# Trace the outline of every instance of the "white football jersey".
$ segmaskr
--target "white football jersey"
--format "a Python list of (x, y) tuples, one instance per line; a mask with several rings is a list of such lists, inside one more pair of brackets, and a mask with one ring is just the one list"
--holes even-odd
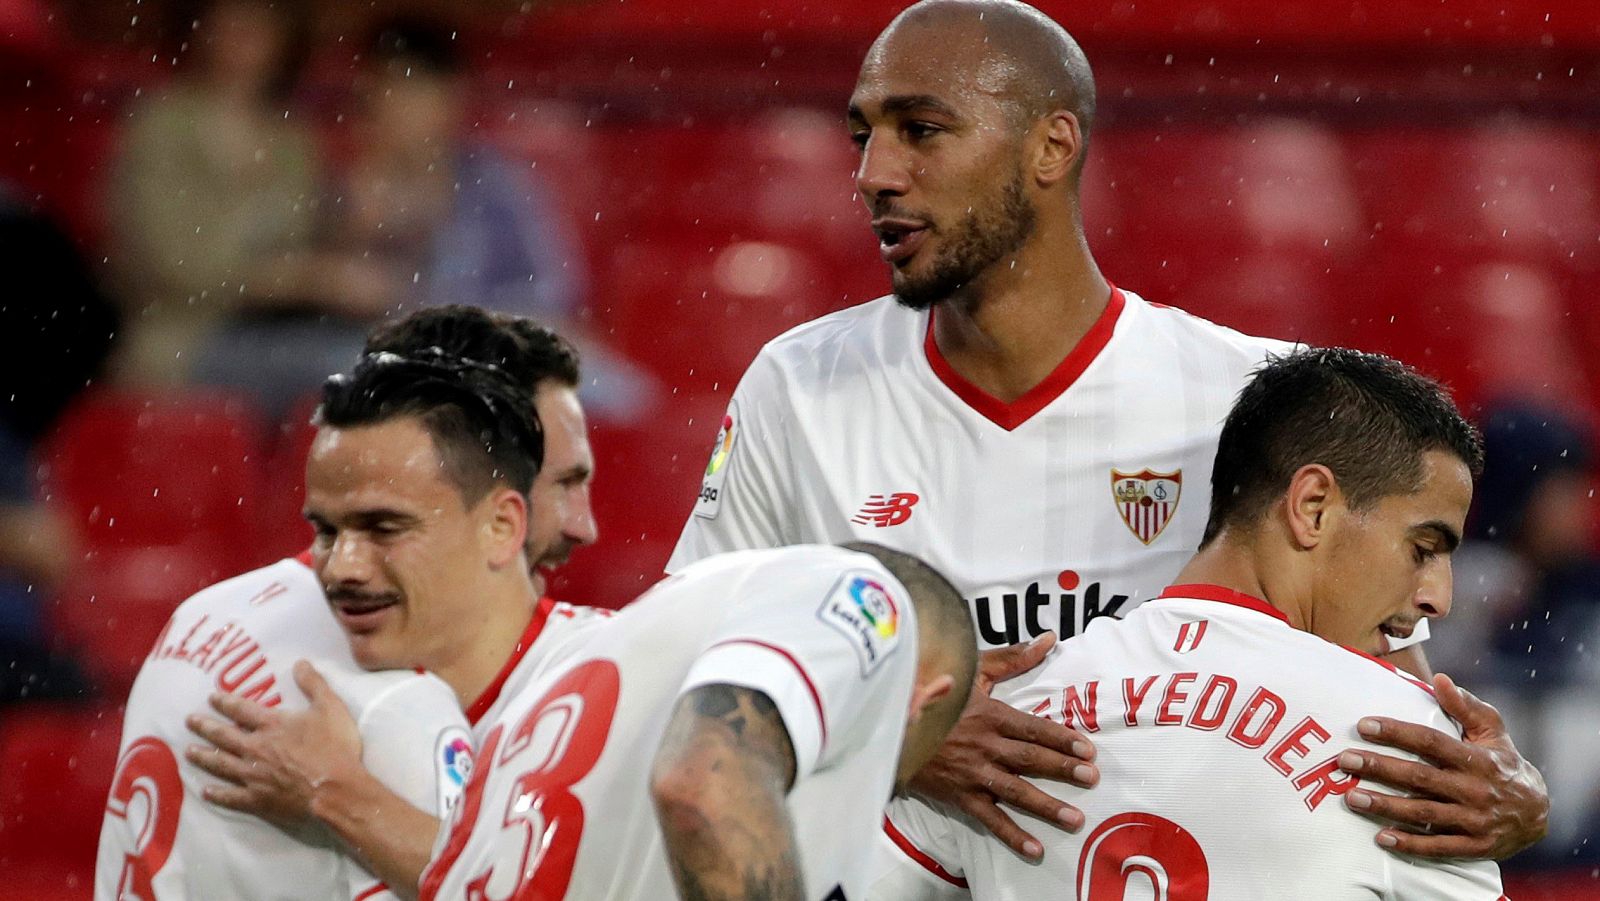
[(1208, 517), (1213, 459), (1223, 421), (1252, 371), (1270, 355), (1292, 351), (1290, 343), (1251, 337), (1115, 288), (1104, 314), (1062, 363), (1035, 389), (1011, 404), (1001, 403), (961, 378), (942, 358), (932, 337), (931, 312), (915, 312), (886, 297), (803, 324), (766, 345), (743, 377), (724, 419), (692, 514), (667, 567), (670, 571), (714, 553), (745, 548), (868, 540), (918, 555), (947, 576), (971, 603), (981, 647), (1017, 644), (1050, 629), (1069, 639), (1096, 616), (1120, 616), (1162, 590), (1196, 551)]
[(300, 658), (311, 661), (349, 708), (361, 732), (364, 765), (384, 784), (417, 807), (441, 819), (469, 777), (473, 745), (456, 696), (437, 676), (411, 671), (365, 672), (356, 665), (314, 573), (302, 562), (290, 558), (202, 590), (178, 607), (140, 670), (127, 703), (120, 756), (103, 823), (97, 864), (95, 897), (101, 901), (192, 899), (368, 899), (393, 897), (382, 883), (343, 852), (334, 837), (323, 829), (291, 835), (263, 821), (207, 802), (199, 791), (216, 780), (183, 760), (183, 749), (200, 740), (185, 727), (186, 715), (210, 711), (207, 699), (214, 692), (229, 692), (281, 710), (305, 709), (307, 702), (293, 681), (292, 667)]
[(423, 899), (523, 897), (655, 901), (676, 896), (648, 786), (652, 762), (679, 697), (700, 685), (729, 684), (759, 690), (773, 700), (795, 751), (796, 778), (787, 798), (809, 899), (859, 898), (870, 870), (872, 848), (894, 780), (916, 669), (916, 623), (906, 590), (873, 557), (833, 547), (807, 546), (721, 555), (667, 578), (611, 620), (589, 631), (580, 649), (530, 683), (504, 710), (483, 744), (478, 766), (423, 879)]
[[(902, 798), (889, 807), (890, 834), (903, 846), (899, 872), (882, 876), (871, 896), (885, 901), (947, 896), (953, 883), (965, 882), (976, 899), (1111, 901), (1157, 898), (1173, 901), (1347, 901), (1359, 898), (1404, 901), (1495, 901), (1503, 895), (1497, 866), (1489, 861), (1430, 861), (1387, 853), (1373, 841), (1379, 826), (1349, 810), (1340, 798), (1361, 780), (1337, 769), (1337, 755), (1351, 747), (1398, 753), (1362, 740), (1355, 727), (1361, 717), (1378, 714), (1461, 734), (1433, 699), (1431, 687), (1374, 658), (1291, 628), (1283, 614), (1259, 599), (1212, 585), (1175, 586), (1125, 619), (1092, 624), (1085, 635), (1056, 649), (1045, 664), (1010, 683), (1008, 700), (1021, 709), (1082, 730), (1096, 743), (1102, 779), (1093, 790), (1037, 779), (1036, 786), (1084, 810), (1087, 822), (1078, 834), (1044, 829), (1045, 857), (1037, 864), (1011, 853), (975, 821)], [(935, 874), (915, 881), (906, 875), (919, 867)]]

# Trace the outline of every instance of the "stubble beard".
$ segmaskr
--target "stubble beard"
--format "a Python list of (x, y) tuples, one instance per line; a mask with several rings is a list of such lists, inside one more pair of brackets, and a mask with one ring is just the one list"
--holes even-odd
[(992, 267), (1020, 250), (1032, 235), (1036, 224), (1036, 210), (1025, 195), (1023, 174), (1019, 168), (1002, 187), (997, 203), (989, 207), (973, 210), (957, 224), (952, 243), (937, 255), (927, 275), (914, 278), (897, 269), (893, 274), (893, 289), (898, 303), (913, 310), (926, 310), (961, 293)]

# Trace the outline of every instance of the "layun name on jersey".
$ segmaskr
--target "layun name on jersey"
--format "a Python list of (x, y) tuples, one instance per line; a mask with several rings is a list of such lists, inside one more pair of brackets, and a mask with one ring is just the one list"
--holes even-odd
[(1047, 590), (1044, 583), (1036, 581), (1020, 592), (1007, 592), (992, 596), (968, 598), (981, 641), (989, 645), (1008, 645), (1031, 639), (1053, 629), (1062, 640), (1080, 633), (1095, 617), (1119, 617), (1130, 596), (1125, 594), (1108, 594), (1098, 581), (1081, 588), (1057, 593)]

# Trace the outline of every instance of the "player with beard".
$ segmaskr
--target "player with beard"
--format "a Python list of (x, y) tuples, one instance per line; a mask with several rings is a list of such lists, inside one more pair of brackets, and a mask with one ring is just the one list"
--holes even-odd
[[(1001, 801), (1069, 829), (1081, 827), (1082, 814), (1020, 778), (1033, 775), (1092, 786), (1099, 777), (1091, 742), (1074, 730), (1020, 713), (987, 693), (996, 682), (1038, 663), (1056, 634), (1071, 638), (1097, 616), (1126, 614), (1169, 584), (1201, 540), (1220, 425), (1252, 370), (1289, 345), (1243, 335), (1114, 287), (1099, 270), (1084, 233), (1078, 184), (1095, 122), (1094, 82), (1085, 56), (1069, 34), (1033, 7), (1011, 0), (926, 0), (899, 15), (868, 50), (850, 103), (847, 122), (861, 153), (856, 179), (892, 276), (894, 294), (802, 325), (766, 345), (735, 391), (691, 516), (667, 569), (673, 571), (713, 553), (743, 548), (870, 539), (917, 554), (947, 574), (971, 604), (985, 660), (974, 701), (939, 757), (921, 773), (913, 788), (964, 810), (1021, 854), (1037, 858), (1043, 847), (999, 807)], [(1379, 834), (1408, 854), (1503, 857), (1542, 837), (1548, 804), (1542, 779), (1501, 730), (1468, 734), (1466, 742), (1432, 729), (1395, 723), (1381, 739), (1410, 751), (1469, 747), (1494, 766), (1469, 769), (1394, 761), (1383, 777), (1399, 788), (1421, 792), (1450, 774), (1449, 810), (1474, 814), (1447, 835), (1422, 835), (1429, 823), (1378, 799), (1371, 812), (1401, 822)], [(1445, 709), (1457, 719), (1479, 721), (1484, 704), (1463, 700)], [(1425, 673), (1420, 654), (1403, 663)]]
[[(440, 551), (438, 522), (461, 524), (485, 501), (459, 509), (468, 494), (440, 464), (470, 465), (473, 454), (431, 435), (417, 417), (364, 408), (340, 393), (330, 421), (327, 407), (308, 464), (308, 510), (320, 536), (311, 552), (210, 589), (179, 610), (191, 619), (232, 603), (262, 619), (246, 602), (271, 587), (272, 603), (264, 606), (283, 627), (272, 643), (271, 660), (286, 669), (298, 658), (316, 658), (319, 668), (300, 667), (294, 675), (310, 705), (269, 706), (263, 697), (223, 693), (211, 703), (235, 722), (192, 716), (189, 727), (216, 747), (190, 747), (187, 762), (229, 783), (204, 787), (185, 809), (213, 812), (243, 834), (284, 835), (260, 820), (226, 814), (222, 806), (280, 824), (327, 856), (347, 849), (403, 897), (413, 897), (445, 807), (468, 775), (479, 728), (565, 638), (606, 614), (541, 599), (539, 561), (547, 568), (595, 536), (587, 491), (592, 462), (576, 397), (579, 358), (565, 339), (527, 320), (496, 316), (466, 306), (423, 310), (372, 335), (355, 387), (374, 381), (404, 399), (413, 381), (447, 386), (468, 378), (453, 394), (410, 398), (432, 410), (473, 406), (470, 395), (486, 372), (498, 371), (499, 411), (527, 405), (543, 420), (543, 464), (528, 486), (515, 484), (515, 467), (496, 463), (511, 487), (522, 491), (526, 538), (516, 566), (482, 570), (478, 552)], [(433, 669), (449, 684), (443, 696), (463, 730), (449, 742), (418, 742), (369, 735), (365, 716), (357, 741), (351, 714), (364, 712), (326, 690), (358, 667), (405, 670), (418, 665)], [(423, 805), (382, 777), (384, 762), (414, 747), (439, 767), (435, 802)], [(364, 542), (369, 546), (402, 542), (431, 553), (409, 562), (389, 553), (384, 566), (356, 565), (333, 550)], [(383, 640), (382, 622), (391, 606), (425, 619), (425, 624)], [(182, 736), (183, 714), (195, 707), (165, 696), (157, 717)], [(254, 898), (249, 879), (230, 893)], [(294, 882), (304, 898), (328, 894)], [(261, 853), (262, 861), (294, 859)]]

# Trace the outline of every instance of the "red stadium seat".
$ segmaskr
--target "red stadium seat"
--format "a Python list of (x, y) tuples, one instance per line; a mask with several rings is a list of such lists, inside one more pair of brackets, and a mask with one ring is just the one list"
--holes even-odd
[(641, 428), (592, 424), (590, 434), (596, 462), (593, 502), (601, 538), (596, 548), (577, 550), (549, 588), (552, 596), (569, 602), (619, 608), (659, 579), (686, 519), (690, 514), (721, 418), (726, 410), (732, 386), (725, 384), (720, 392), (675, 395), (670, 410)]
[(294, 406), (272, 435), (264, 472), (265, 480), (258, 506), (258, 530), (265, 559), (273, 560), (296, 555), (308, 547), (313, 537), (311, 528), (303, 516), (305, 469), (306, 458), (317, 430), (310, 421), (319, 399), (313, 396)]
[(69, 644), (76, 645), (93, 673), (111, 689), (125, 687), (174, 605), (199, 588), (266, 562), (256, 504), (263, 491), (260, 427), (251, 408), (235, 398), (205, 394), (156, 398), (118, 392), (93, 392), (68, 411), (41, 451), (47, 500), (59, 506), (77, 527), (86, 550), (82, 566), (53, 601), (53, 620)]
[(111, 391), (92, 392), (67, 412), (43, 450), (47, 493), (74, 519), (87, 545), (95, 552), (156, 546), (203, 546), (215, 556), (218, 578), (261, 561), (254, 542), (253, 504), (261, 489), (261, 439), (258, 415), (244, 400), (220, 394), (142, 395)]
[(1105, 235), (1105, 225), (1090, 234), (1092, 242), (1110, 238), (1110, 243), (1205, 248), (1209, 251), (1260, 248), (1335, 256), (1359, 246), (1363, 236), (1358, 205), (1343, 148), (1332, 131), (1302, 120), (1273, 120), (1233, 129), (1130, 129), (1096, 136), (1089, 176), (1094, 187), (1086, 196), (1100, 211), (1092, 223), (1109, 219), (1113, 229), (1121, 222), (1122, 235)]
[(8, 708), (0, 719), (0, 758), (7, 762), (0, 770), (0, 873), (6, 874), (0, 896), (61, 899), (88, 898), (102, 815), (115, 767), (121, 727), (121, 710), (108, 707), (85, 708), (26, 705)]
[(1580, 130), (1529, 124), (1489, 128), (1384, 130), (1353, 133), (1347, 140), (1368, 222), (1378, 240), (1428, 252), (1438, 249), (1488, 252), (1500, 257), (1591, 268), (1600, 263), (1600, 248), (1595, 239), (1600, 230), (1600, 173), (1596, 172), (1592, 140)]
[(675, 390), (707, 391), (735, 382), (763, 344), (791, 327), (842, 305), (827, 267), (802, 247), (768, 241), (713, 241), (681, 236), (628, 242), (615, 250), (595, 317), (618, 348), (649, 366)]

